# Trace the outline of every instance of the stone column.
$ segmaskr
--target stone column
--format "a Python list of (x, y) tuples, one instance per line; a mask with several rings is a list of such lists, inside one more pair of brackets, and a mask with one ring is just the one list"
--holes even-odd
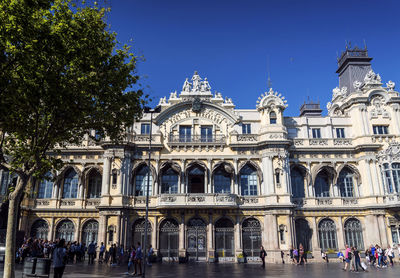
[(318, 243), (318, 232), (316, 220), (316, 217), (312, 217), (312, 248), (313, 252), (316, 252), (320, 250)]
[(239, 185), (238, 178), (239, 180), (238, 165), (238, 160), (239, 159), (235, 158), (233, 163), (234, 167), (234, 173), (233, 178), (234, 184), (233, 193), (239, 195), (240, 195), (239, 189)]
[(214, 230), (213, 219), (212, 214), (209, 214), (209, 222), (207, 232), (207, 245), (208, 255), (207, 257), (211, 256), (209, 255), (214, 255), (215, 248), (214, 241)]
[(77, 223), (74, 235), (74, 241), (80, 242), (81, 228), (81, 220), (80, 216), (77, 220)]
[(111, 157), (110, 155), (105, 153), (104, 155), (103, 166), (102, 188), (102, 196), (109, 196), (110, 184), (110, 173), (111, 161)]
[(279, 242), (278, 233), (277, 220), (276, 215), (268, 214), (264, 216), (264, 236), (265, 234), (267, 240), (266, 243), (266, 249), (270, 250), (271, 251), (277, 251), (279, 248)]
[(376, 160), (371, 160), (371, 162), (370, 166), (372, 170), (373, 182), (374, 190), (377, 194), (381, 195), (385, 194), (383, 192), (383, 188), (381, 185), (380, 180), (381, 173), (377, 171), (377, 165)]
[(179, 255), (180, 257), (184, 257), (186, 255), (185, 240), (185, 219), (184, 214), (181, 214), (181, 221), (179, 224)]
[(55, 218), (53, 217), (52, 216), (49, 228), (48, 239), (49, 241), (53, 241), (54, 239), (55, 222)]
[(117, 225), (116, 230), (117, 228), (116, 235), (116, 243), (119, 244), (120, 242), (121, 236), (120, 238), (121, 232), (121, 215), (118, 215), (117, 218)]
[(242, 253), (243, 249), (242, 248), (241, 240), (240, 227), (240, 216), (238, 215), (236, 215), (236, 221), (234, 227), (234, 231), (235, 253), (237, 255), (241, 253)]
[(129, 153), (125, 153), (123, 158), (121, 167), (120, 172), (120, 179), (118, 179), (118, 186), (120, 194), (124, 195), (128, 195), (130, 182), (131, 166), (131, 154)]
[(293, 243), (292, 224), (292, 219), (291, 215), (288, 215), (287, 218), (287, 245), (290, 250), (290, 247), (294, 245)]
[(338, 246), (339, 250), (344, 249), (345, 243), (344, 237), (344, 233), (342, 217), (340, 216), (339, 215), (338, 220), (337, 234)]
[(360, 106), (359, 109), (359, 118), (361, 122), (361, 128), (362, 134), (360, 135), (364, 135), (362, 136), (366, 135), (365, 123), (364, 120), (363, 116), (363, 112), (362, 112), (364, 108), (362, 107), (364, 106)]
[(186, 180), (185, 171), (185, 160), (183, 159), (181, 159), (181, 171), (180, 188), (180, 192), (181, 194), (186, 193), (187, 193), (185, 189)]
[(387, 248), (388, 244), (388, 239), (386, 225), (385, 221), (385, 217), (384, 215), (381, 215), (377, 216), (378, 220), (378, 224), (380, 236), (381, 246), (383, 248)]
[(107, 216), (100, 214), (99, 223), (99, 231), (98, 235), (99, 241), (100, 245), (102, 241), (106, 246), (107, 244), (106, 240), (107, 234)]
[(212, 160), (210, 159), (207, 160), (208, 163), (209, 175), (207, 175), (207, 180), (206, 185), (207, 183), (206, 191), (204, 192), (209, 193), (213, 193), (212, 183), (211, 179), (212, 175)]
[(151, 238), (151, 243), (154, 251), (157, 252), (158, 248), (157, 240), (158, 224), (158, 216), (154, 216), (153, 220), (154, 224), (154, 228), (156, 228), (152, 231)]

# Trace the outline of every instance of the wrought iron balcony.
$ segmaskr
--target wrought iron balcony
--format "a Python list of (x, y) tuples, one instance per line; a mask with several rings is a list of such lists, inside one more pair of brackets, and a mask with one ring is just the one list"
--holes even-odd
[(190, 145), (198, 144), (203, 145), (224, 145), (226, 141), (226, 139), (225, 135), (209, 135), (211, 136), (205, 135), (207, 136), (201, 135), (189, 135), (191, 136), (183, 135), (172, 135), (172, 133), (169, 137), (169, 144)]

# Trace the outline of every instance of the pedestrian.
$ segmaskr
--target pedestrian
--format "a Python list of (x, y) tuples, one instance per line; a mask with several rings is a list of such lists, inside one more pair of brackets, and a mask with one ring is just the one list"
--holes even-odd
[(58, 243), (53, 253), (54, 274), (54, 278), (62, 278), (64, 271), (66, 263), (66, 259), (67, 257), (65, 247), (64, 249), (65, 244), (65, 240), (61, 239)]
[(389, 245), (387, 250), (386, 253), (387, 251), (387, 256), (389, 259), (390, 265), (393, 266), (393, 262), (394, 254), (393, 248)]
[(105, 250), (105, 247), (103, 242), (101, 242), (100, 250), (98, 251), (100, 251), (99, 254), (99, 264), (102, 264), (103, 263), (103, 259)]
[[(141, 276), (142, 274), (142, 258), (143, 260), (142, 250), (140, 242), (138, 242), (137, 245), (135, 257), (135, 271), (133, 275), (137, 275)], [(137, 273), (138, 268), (140, 273)]]
[(260, 257), (262, 261), (262, 268), (265, 268), (265, 258), (267, 255), (267, 254), (263, 246), (261, 246), (260, 251)]
[(306, 254), (306, 253), (302, 244), (301, 242), (299, 245), (299, 263), (297, 263), (301, 265), (302, 263), (306, 264), (307, 263)]
[(89, 265), (94, 263), (94, 260), (96, 252), (96, 246), (93, 240), (88, 246), (88, 263)]
[(358, 251), (356, 247), (355, 246), (353, 252), (355, 263), (355, 270), (358, 271), (359, 271), (359, 267), (360, 268), (364, 271), (366, 270), (362, 267), (361, 263), (361, 259), (359, 249)]
[(296, 247), (293, 251), (293, 263), (295, 263), (297, 265), (299, 262), (299, 255), (298, 250)]
[(109, 249), (110, 265), (111, 267), (115, 262), (115, 254), (114, 249), (115, 251), (114, 244), (111, 244), (110, 248)]
[(132, 247), (129, 255), (128, 264), (128, 271), (124, 274), (129, 275), (130, 275), (130, 270), (132, 265), (135, 265), (135, 261), (136, 251), (133, 245)]
[(321, 250), (321, 255), (322, 259), (326, 261), (326, 263), (329, 263), (329, 260), (326, 252)]
[(343, 270), (346, 271), (349, 266), (351, 258), (351, 250), (347, 244), (345, 246), (345, 255), (344, 253), (345, 264)]
[(151, 243), (149, 247), (147, 262), (147, 265), (152, 266), (152, 257), (154, 252)]
[(282, 264), (285, 264), (284, 257), (284, 251), (281, 250), (281, 256)]

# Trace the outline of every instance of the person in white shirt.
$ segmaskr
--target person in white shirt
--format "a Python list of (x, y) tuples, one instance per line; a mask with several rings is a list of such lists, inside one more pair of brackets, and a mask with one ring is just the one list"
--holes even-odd
[(390, 265), (393, 266), (393, 262), (394, 252), (392, 247), (390, 246), (389, 245), (385, 253), (386, 257), (389, 258)]

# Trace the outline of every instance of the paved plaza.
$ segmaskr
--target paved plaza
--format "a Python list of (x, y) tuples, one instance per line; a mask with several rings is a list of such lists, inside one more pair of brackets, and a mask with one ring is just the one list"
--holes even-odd
[[(162, 278), (188, 278), (204, 277), (211, 278), (215, 277), (219, 278), (230, 277), (228, 278), (239, 277), (244, 278), (257, 277), (305, 277), (309, 278), (313, 277), (336, 278), (339, 276), (342, 278), (351, 277), (360, 277), (367, 278), (372, 277), (377, 278), (381, 277), (390, 278), (399, 277), (400, 273), (400, 265), (396, 265), (392, 268), (378, 269), (369, 269), (367, 273), (359, 272), (361, 273), (345, 272), (341, 270), (342, 265), (337, 263), (321, 264), (311, 264), (303, 266), (299, 266), (288, 264), (268, 264), (264, 270), (259, 265), (253, 264), (219, 264), (197, 263), (185, 264), (165, 263), (163, 264), (155, 264), (151, 267), (147, 269), (147, 277)], [(97, 265), (89, 266), (85, 264), (77, 264), (75, 265), (67, 265), (64, 275), (65, 278), (92, 277), (132, 277), (125, 275), (126, 267), (112, 267), (101, 265)], [(22, 277), (22, 265), (18, 265), (17, 270), (16, 277)], [(3, 275), (1, 269), (0, 276)]]

